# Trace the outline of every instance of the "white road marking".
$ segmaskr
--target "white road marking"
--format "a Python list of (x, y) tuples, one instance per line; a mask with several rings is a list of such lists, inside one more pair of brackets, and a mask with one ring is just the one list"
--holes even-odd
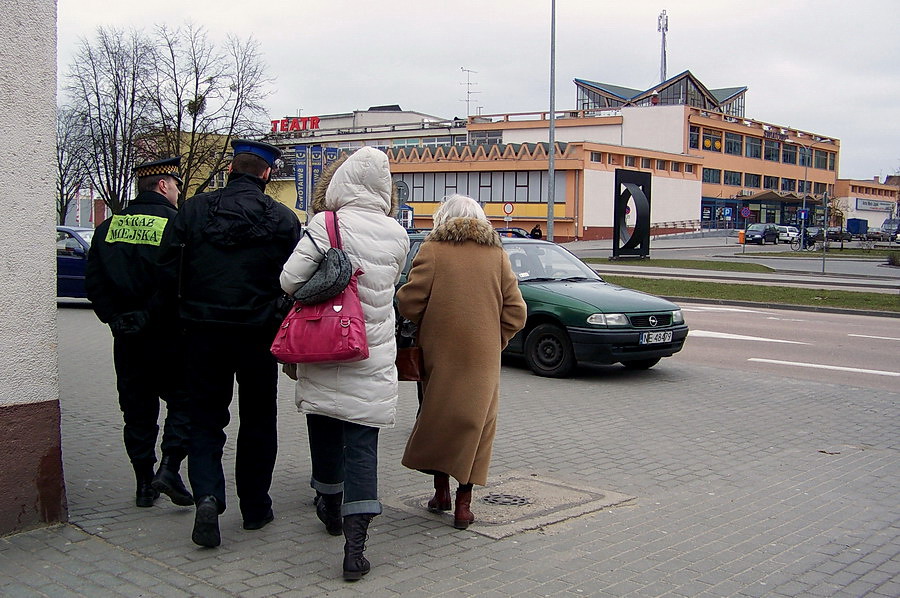
[(796, 318), (781, 318), (773, 316), (770, 316), (765, 319), (770, 320), (772, 320), (790, 322), (803, 322), (807, 320)]
[(696, 330), (691, 329), (689, 333), (689, 337), (695, 337), (716, 338), (730, 340), (735, 340), (752, 341), (808, 345), (809, 343), (788, 340), (749, 336), (710, 331)]
[(887, 340), (900, 341), (900, 338), (894, 337), (887, 337), (867, 335), (852, 334), (848, 334), (849, 337), (866, 338), (872, 339)]
[(818, 369), (822, 369), (848, 372), (870, 374), (896, 377), (900, 377), (900, 372), (895, 372), (838, 366), (785, 361), (759, 358), (749, 358), (748, 361), (754, 362), (767, 363), (779, 365), (785, 365)]
[(749, 313), (771, 313), (768, 311), (764, 311), (756, 309), (736, 307), (710, 306), (695, 304), (686, 307), (682, 305), (681, 307), (682, 311), (691, 312), (691, 311), (698, 312), (726, 312)]

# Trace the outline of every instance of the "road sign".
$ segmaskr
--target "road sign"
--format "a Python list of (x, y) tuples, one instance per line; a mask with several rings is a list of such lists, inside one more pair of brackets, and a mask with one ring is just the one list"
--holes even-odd
[(808, 210), (804, 209), (797, 210), (797, 214), (800, 220), (806, 220), (808, 217)]
[(743, 207), (741, 211), (741, 215), (743, 218), (747, 218), (751, 216), (751, 211), (749, 207)]
[(508, 215), (512, 214), (514, 210), (514, 206), (512, 203), (508, 202), (504, 204), (503, 208), (504, 214)]

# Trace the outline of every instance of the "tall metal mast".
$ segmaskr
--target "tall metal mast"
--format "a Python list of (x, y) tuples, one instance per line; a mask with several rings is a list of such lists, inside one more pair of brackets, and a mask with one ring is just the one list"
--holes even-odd
[(666, 59), (666, 34), (668, 30), (668, 18), (665, 10), (663, 10), (658, 18), (658, 31), (662, 33), (661, 44), (660, 80), (660, 82), (664, 82), (667, 78), (666, 74), (667, 70)]
[(472, 91), (472, 86), (477, 85), (477, 83), (471, 82), (470, 76), (473, 72), (477, 74), (477, 71), (471, 70), (464, 67), (460, 67), (461, 71), (465, 72), (467, 77), (467, 81), (461, 85), (467, 85), (466, 96), (466, 115), (467, 117), (472, 114), (470, 107), (471, 99), (471, 94), (481, 93), (476, 91)]

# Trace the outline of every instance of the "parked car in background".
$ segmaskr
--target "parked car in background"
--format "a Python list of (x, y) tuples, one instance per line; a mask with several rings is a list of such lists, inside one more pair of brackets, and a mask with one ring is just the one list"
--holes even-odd
[(745, 232), (745, 243), (756, 243), (763, 245), (767, 242), (772, 242), (777, 244), (779, 232), (776, 225), (768, 223), (755, 223), (748, 226)]
[(900, 218), (888, 218), (883, 221), (882, 228), (889, 237), (890, 240), (900, 241)]
[[(528, 315), (525, 327), (513, 337), (503, 354), (522, 357), (535, 375), (550, 377), (565, 377), (571, 374), (578, 364), (620, 364), (630, 369), (647, 369), (682, 349), (688, 330), (681, 309), (675, 304), (662, 298), (607, 283), (591, 268), (563, 247), (551, 242), (529, 238), (501, 237), (527, 307)], [(401, 278), (401, 286), (426, 235), (411, 233), (409, 254)]]
[(529, 238), (531, 238), (530, 233), (524, 229), (516, 227), (504, 227), (502, 228), (497, 228), (495, 229), (501, 237)]
[(85, 283), (85, 271), (88, 253), (94, 230), (93, 228), (56, 226), (57, 236), (57, 297), (65, 297), (86, 298)]
[(866, 234), (866, 239), (874, 241), (890, 241), (890, 235), (884, 231), (885, 230), (881, 227), (877, 226), (869, 227)]
[(800, 234), (799, 229), (793, 226), (778, 226), (778, 241), (789, 243), (794, 239), (799, 237)]
[(829, 241), (848, 241), (852, 240), (852, 236), (850, 232), (840, 227), (833, 226), (827, 228), (827, 237)]
[(807, 240), (812, 241), (819, 241), (823, 240), (823, 231), (822, 227), (815, 226), (811, 226), (806, 228)]

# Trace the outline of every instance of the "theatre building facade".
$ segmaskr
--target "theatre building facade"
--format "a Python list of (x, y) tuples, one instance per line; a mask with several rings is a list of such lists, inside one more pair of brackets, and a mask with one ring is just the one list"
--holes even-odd
[[(743, 228), (751, 222), (800, 223), (804, 202), (809, 225), (824, 221), (824, 199), (835, 195), (840, 149), (840, 141), (819, 134), (750, 119), (744, 116), (746, 87), (709, 89), (687, 71), (644, 91), (576, 78), (576, 109), (555, 112), (555, 142), (554, 235), (557, 240), (612, 238), (616, 170), (630, 170), (651, 174), (651, 225), (655, 233), (704, 228)], [(310, 190), (323, 165), (341, 153), (369, 144), (387, 152), (410, 227), (430, 227), (430, 217), (443, 196), (461, 192), (479, 200), (496, 226), (517, 226), (528, 229), (547, 220), (549, 192), (549, 112), (479, 115), (461, 119), (446, 119), (402, 110), (397, 106), (383, 106), (352, 113), (322, 116), (294, 125), (290, 119), (274, 120), (266, 140), (285, 149), (285, 163), (273, 188), (281, 201), (304, 212)]]

